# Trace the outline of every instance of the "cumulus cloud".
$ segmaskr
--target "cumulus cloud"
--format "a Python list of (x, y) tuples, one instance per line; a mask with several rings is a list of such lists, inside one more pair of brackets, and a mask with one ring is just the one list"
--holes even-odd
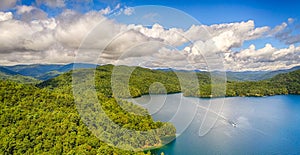
[(26, 13), (30, 13), (31, 11), (35, 9), (36, 8), (32, 6), (28, 6), (25, 5), (21, 6), (17, 6), (17, 14), (21, 15), (22, 14)]
[[(211, 38), (219, 35), (223, 33), (223, 34), (229, 32), (227, 31), (232, 31), (235, 37), (241, 38), (242, 41), (254, 39), (258, 38), (262, 36), (271, 29), (267, 26), (263, 27), (255, 27), (255, 24), (253, 20), (248, 20), (250, 21), (242, 22), (230, 23), (220, 24), (216, 24), (208, 26), (209, 25), (199, 25), (193, 26), (186, 32), (189, 37), (193, 40), (200, 40), (204, 41)], [(196, 35), (200, 33), (202, 35)]]
[(245, 22), (222, 24), (218, 24), (207, 26), (209, 25), (204, 25), (192, 26), (188, 31), (184, 32), (186, 37), (195, 42), (190, 48), (190, 52), (197, 54), (202, 54), (204, 55), (216, 53), (222, 53), (227, 52), (231, 49), (235, 47), (241, 47), (244, 42), (249, 40), (253, 40), (264, 36), (270, 31), (270, 27), (259, 27), (255, 28), (254, 21), (250, 20)]
[(285, 69), (293, 67), (299, 65), (300, 61), (300, 46), (298, 47), (293, 46), (295, 45), (290, 45), (288, 48), (278, 49), (274, 47), (270, 44), (266, 44), (264, 48), (258, 49), (255, 48), (255, 45), (250, 45), (249, 48), (239, 51), (241, 52), (232, 53), (228, 54), (225, 58), (227, 66), (227, 68), (231, 68), (231, 70), (243, 71), (251, 69), (252, 70), (272, 70), (281, 69), (285, 68)]
[(134, 9), (130, 7), (128, 7), (124, 9), (124, 14), (128, 16), (132, 15), (134, 13)]
[(291, 24), (296, 20), (293, 18), (288, 18), (288, 23)]
[[(106, 17), (111, 11), (109, 7), (105, 9), (97, 11), (91, 11), (83, 14), (70, 10), (65, 10), (58, 16), (54, 18), (50, 18), (41, 10), (32, 6), (17, 6), (15, 14), (21, 18), (14, 18), (12, 12), (0, 12), (0, 29), (3, 31), (0, 34), (0, 63), (6, 65), (22, 63), (70, 63), (76, 58), (79, 62), (98, 63), (114, 63), (130, 65), (137, 65), (154, 68), (171, 67), (178, 69), (207, 69), (211, 66), (221, 64), (221, 57), (225, 54), (225, 64), (228, 70), (238, 70), (273, 69), (290, 67), (300, 63), (299, 56), (300, 47), (296, 47), (292, 45), (288, 48), (278, 49), (269, 44), (260, 49), (256, 49), (255, 45), (252, 45), (248, 48), (234, 53), (233, 48), (242, 46), (245, 41), (253, 40), (272, 35), (280, 35), (286, 28), (286, 23), (281, 24), (272, 29), (266, 26), (262, 27), (256, 27), (253, 20), (242, 22), (207, 25), (194, 25), (186, 30), (179, 28), (165, 28), (158, 24), (147, 26), (131, 24), (129, 25), (118, 23), (114, 20)], [(131, 12), (124, 13), (129, 15)], [(114, 7), (118, 9), (120, 6)]]
[(0, 12), (0, 22), (3, 21), (5, 21), (13, 19), (13, 14), (10, 12)]
[(269, 34), (270, 36), (275, 35), (280, 32), (281, 32), (287, 27), (287, 23), (283, 22), (282, 24), (277, 26), (269, 32)]
[(288, 45), (297, 44), (295, 43), (300, 43), (300, 34), (296, 34), (298, 33), (297, 32), (299, 33), (299, 27), (295, 22), (294, 24), (295, 20), (296, 19), (290, 18), (288, 19), (289, 25), (285, 30), (281, 31), (275, 35), (275, 39), (276, 38), (280, 41)]

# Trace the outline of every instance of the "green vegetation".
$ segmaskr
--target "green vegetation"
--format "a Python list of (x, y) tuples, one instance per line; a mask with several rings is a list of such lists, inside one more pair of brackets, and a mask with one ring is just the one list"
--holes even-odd
[(277, 75), (280, 74), (287, 73), (298, 70), (300, 69), (300, 66), (297, 66), (292, 68), (283, 70), (267, 71), (255, 71), (237, 72), (227, 72), (226, 75), (228, 80), (233, 81), (257, 81), (266, 80), (272, 78)]
[[(246, 81), (242, 82), (236, 81), (227, 81), (226, 87), (223, 83), (217, 81), (223, 81), (218, 75), (213, 77), (215, 82), (213, 86), (210, 74), (205, 72), (199, 73), (164, 71), (152, 70), (139, 67), (133, 67), (119, 66), (115, 67), (112, 65), (106, 65), (104, 66), (98, 67), (95, 73), (96, 88), (99, 92), (111, 97), (113, 96), (122, 98), (133, 97), (139, 97), (139, 96), (151, 93), (175, 93), (182, 92), (184, 96), (203, 97), (216, 97), (224, 95), (227, 96), (265, 96), (285, 94), (300, 94), (300, 74), (300, 70), (293, 71), (289, 73), (280, 74), (270, 79), (259, 81)], [(72, 80), (72, 73), (70, 72), (58, 77), (44, 82), (39, 85), (41, 87), (46, 87), (51, 88), (70, 84)], [(226, 95), (225, 92), (224, 87), (226, 90)], [(212, 89), (214, 89), (213, 94)]]
[[(222, 95), (222, 88), (226, 88), (220, 83), (216, 82), (215, 85), (211, 85), (211, 77), (209, 73), (199, 73), (164, 71), (152, 70), (139, 67), (133, 67), (107, 65), (98, 67), (95, 72), (90, 69), (80, 69), (68, 72), (34, 86), (33, 85), (21, 84), (11, 81), (0, 80), (0, 109), (1, 122), (0, 143), (0, 154), (116, 154), (146, 154), (141, 149), (149, 149), (157, 147), (163, 144), (165, 139), (169, 140), (175, 137), (176, 130), (172, 124), (153, 121), (147, 110), (128, 102), (124, 101), (124, 98), (135, 97), (151, 93), (175, 93), (182, 92), (185, 96), (208, 97), (216, 97)], [(300, 70), (278, 75), (270, 79), (256, 82), (245, 82), (227, 81), (226, 96), (264, 96), (282, 94), (300, 94)], [(90, 99), (77, 106), (74, 101), (81, 100), (86, 96), (93, 95), (93, 93), (86, 92), (86, 88), (94, 87), (100, 104)], [(78, 97), (73, 95), (73, 84), (78, 84), (79, 93), (83, 95)], [(79, 115), (77, 109), (81, 109), (86, 110), (89, 115)], [(137, 131), (137, 135), (124, 133), (126, 129)], [(94, 126), (88, 128), (85, 124), (89, 118)], [(107, 119), (111, 120), (116, 126), (107, 125)], [(107, 142), (100, 141), (99, 137), (107, 139)], [(98, 112), (94, 109), (102, 109), (105, 113)], [(74, 74), (78, 75), (77, 81), (74, 81)], [(124, 151), (119, 147), (128, 149), (134, 151)], [(214, 94), (210, 93), (212, 88), (216, 90)], [(218, 77), (214, 77), (213, 81), (219, 81)], [(144, 134), (145, 131), (151, 131), (149, 135)], [(114, 130), (119, 127), (123, 130)]]
[[(104, 92), (98, 92), (97, 95), (101, 103), (101, 107), (109, 118), (118, 126), (123, 129), (128, 129), (136, 131), (141, 135), (134, 135), (121, 140), (126, 135), (122, 135), (122, 131), (112, 129), (113, 126), (107, 125), (102, 115), (92, 115), (88, 118), (96, 121), (98, 127), (102, 127), (106, 132), (105, 137), (109, 143), (118, 147), (113, 147), (104, 142), (100, 141), (88, 128), (81, 119), (82, 119), (77, 112), (71, 85), (72, 80), (71, 71), (58, 77), (46, 82), (39, 84), (39, 88), (31, 85), (20, 84), (9, 81), (0, 81), (0, 94), (1, 122), (2, 126), (0, 136), (1, 140), (0, 145), (0, 154), (40, 154), (44, 153), (51, 154), (109, 154), (146, 154), (141, 150), (158, 147), (164, 143), (163, 139), (167, 137), (175, 137), (176, 130), (172, 124), (160, 122), (154, 122), (146, 110), (131, 103), (121, 100), (117, 100), (111, 97), (112, 95)], [(117, 148), (119, 147), (123, 148), (128, 142), (132, 145), (126, 148), (136, 151), (126, 151)], [(143, 136), (143, 132), (151, 130), (150, 135)], [(131, 109), (131, 113), (122, 109), (123, 107)], [(81, 106), (86, 107), (91, 105), (87, 102)], [(74, 72), (76, 72), (84, 74), (84, 70), (79, 70)], [(137, 112), (144, 115), (136, 115), (135, 112)], [(49, 84), (47, 88), (42, 88)], [(103, 84), (104, 88), (108, 86)], [(108, 132), (113, 131), (119, 133)], [(97, 136), (104, 137), (96, 134)]]
[(227, 87), (227, 96), (269, 96), (273, 95), (290, 94), (300, 94), (300, 70), (299, 70), (288, 73), (280, 74), (270, 79), (261, 81), (253, 82), (228, 82)]
[(63, 65), (57, 64), (41, 64), (23, 65), (9, 66), (1, 67), (0, 65), (0, 72), (2, 68), (18, 74), (40, 80), (47, 80), (58, 76), (73, 69), (74, 68), (95, 68), (96, 65), (90, 64), (72, 63), (70, 64)]
[[(1, 117), (0, 150), (1, 154), (39, 154), (43, 153), (52, 154), (60, 154), (64, 153), (73, 154), (145, 154), (142, 152), (137, 152), (125, 151), (108, 145), (95, 137), (81, 120), (75, 106), (72, 94), (68, 93), (63, 93), (62, 89), (58, 88), (54, 90), (44, 89), (40, 89), (36, 87), (8, 81), (0, 81), (0, 99)], [(101, 94), (101, 100), (106, 101), (103, 108), (107, 114), (114, 121), (119, 125), (129, 129), (145, 131), (157, 128), (162, 127), (162, 131), (157, 134), (152, 136), (152, 139), (141, 139), (138, 137), (132, 137), (133, 141), (141, 146), (150, 147), (161, 144), (160, 137), (162, 137), (175, 134), (175, 129), (172, 125), (160, 122), (154, 122), (150, 115), (142, 116), (137, 116), (122, 110), (115, 100), (107, 98)], [(129, 103), (123, 103), (133, 109), (137, 108), (147, 114), (147, 111)], [(117, 137), (107, 137), (114, 140), (116, 147), (118, 144)]]
[(9, 80), (21, 83), (32, 84), (36, 84), (40, 82), (40, 81), (32, 77), (19, 75), (20, 74), (11, 74), (3, 72), (0, 71), (0, 80)]

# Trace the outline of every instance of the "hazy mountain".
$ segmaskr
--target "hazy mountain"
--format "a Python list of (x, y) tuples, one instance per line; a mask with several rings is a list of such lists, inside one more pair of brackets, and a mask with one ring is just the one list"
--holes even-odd
[[(268, 79), (273, 77), (279, 74), (283, 73), (287, 73), (298, 70), (300, 69), (300, 66), (299, 66), (289, 69), (273, 71), (250, 71), (238, 72), (228, 71), (226, 72), (227, 80), (232, 81), (256, 81)], [(177, 70), (169, 68), (158, 68), (160, 69), (155, 69), (157, 70), (167, 72), (171, 71), (180, 72), (190, 72), (205, 73), (209, 73), (205, 71), (195, 70), (191, 71), (181, 70)], [(221, 72), (215, 71), (214, 72), (217, 76), (219, 73), (221, 77), (222, 76), (225, 75)]]
[(74, 63), (65, 65), (51, 64), (41, 64), (25, 65), (7, 66), (2, 68), (10, 70), (16, 73), (21, 75), (28, 76), (41, 80), (47, 80), (57, 76), (61, 74), (71, 70), (75, 68), (93, 68), (97, 65), (92, 64)]
[[(0, 72), (2, 72), (9, 75), (20, 75), (33, 77), (33, 78), (41, 80), (47, 80), (62, 74), (73, 69), (88, 68), (94, 68), (98, 65), (91, 64), (79, 63), (72, 63), (70, 64), (65, 65), (51, 64), (40, 64), (26, 65), (22, 65), (10, 66), (0, 67)], [(286, 73), (300, 69), (300, 66), (298, 66), (293, 68), (284, 70), (270, 71), (252, 71), (238, 72), (234, 72), (230, 71), (226, 72), (227, 79), (230, 81), (256, 81), (268, 79), (282, 73)], [(168, 68), (164, 69), (163, 68), (159, 69), (154, 69), (157, 70), (167, 72), (171, 71), (182, 72), (189, 72), (191, 71), (180, 70), (176, 70)], [(194, 70), (194, 72), (199, 72), (208, 73), (203, 71), (198, 70)], [(221, 72), (213, 72), (216, 73), (220, 73), (221, 76)]]
[(34, 78), (33, 77), (20, 75), (19, 73), (12, 71), (4, 67), (0, 67), (0, 80), (9, 80), (18, 82), (23, 83), (36, 83), (40, 82), (40, 81)]
[(0, 65), (0, 72), (3, 74), (12, 75), (16, 75), (20, 73), (15, 72), (4, 67), (1, 67)]
[(283, 70), (269, 71), (255, 71), (237, 72), (228, 72), (226, 73), (227, 77), (228, 80), (239, 81), (256, 81), (268, 79), (273, 77), (279, 74), (292, 72), (300, 69), (300, 66), (299, 66), (288, 69)]

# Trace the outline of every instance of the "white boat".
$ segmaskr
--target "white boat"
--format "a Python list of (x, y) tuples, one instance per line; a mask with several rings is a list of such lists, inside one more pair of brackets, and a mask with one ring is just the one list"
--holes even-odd
[(230, 120), (228, 120), (228, 123), (232, 125), (233, 127), (237, 127), (237, 124)]

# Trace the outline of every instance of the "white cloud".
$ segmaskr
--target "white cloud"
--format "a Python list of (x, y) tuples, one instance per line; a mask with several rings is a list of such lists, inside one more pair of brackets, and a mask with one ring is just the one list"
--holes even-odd
[(277, 26), (269, 32), (270, 37), (271, 36), (283, 31), (287, 26), (287, 25), (284, 21), (282, 24)]
[[(186, 30), (178, 28), (172, 28), (166, 29), (159, 24), (155, 24), (150, 27), (146, 27), (141, 25), (127, 25), (118, 23), (104, 16), (112, 11), (108, 8), (98, 11), (92, 11), (84, 14), (80, 14), (71, 10), (66, 10), (55, 18), (49, 18), (42, 14), (33, 15), (41, 10), (31, 6), (17, 6), (17, 14), (21, 16), (21, 20), (14, 19), (12, 13), (8, 12), (0, 12), (0, 29), (3, 30), (0, 34), (0, 63), (5, 65), (23, 63), (68, 63), (74, 61), (75, 55), (81, 62), (108, 63), (120, 63), (130, 65), (139, 65), (158, 68), (163, 67), (173, 67), (179, 69), (207, 69), (208, 66), (223, 63), (213, 55), (225, 55), (225, 66), (231, 70), (244, 70), (275, 69), (291, 67), (300, 64), (299, 55), (300, 48), (293, 45), (288, 48), (278, 49), (269, 44), (260, 49), (256, 49), (255, 45), (237, 52), (231, 51), (235, 47), (241, 47), (245, 41), (261, 38), (283, 31), (286, 27), (286, 23), (276, 26), (273, 30), (269, 27), (256, 27), (254, 21), (250, 20), (245, 22), (228, 23), (209, 25), (195, 25)], [(207, 64), (208, 59), (211, 64)], [(96, 59), (100, 56), (100, 60)]]
[(291, 24), (296, 20), (293, 18), (288, 18), (288, 23)]
[(36, 8), (32, 6), (28, 6), (25, 5), (21, 6), (17, 6), (17, 14), (22, 15), (20, 14), (29, 13), (33, 10), (36, 9)]
[(219, 35), (225, 32), (232, 31), (234, 36), (238, 38), (240, 38), (241, 42), (245, 41), (246, 40), (250, 40), (254, 39), (259, 38), (271, 29), (268, 27), (255, 27), (254, 21), (250, 20), (246, 22), (227, 23), (223, 24), (216, 24), (208, 26), (209, 25), (200, 25), (192, 26), (186, 33), (187, 36), (193, 40), (200, 40), (204, 41), (210, 39)]
[(298, 66), (300, 62), (300, 45), (299, 47), (295, 47), (294, 45), (289, 46), (288, 48), (278, 49), (274, 47), (270, 44), (266, 44), (265, 47), (256, 50), (254, 45), (252, 45), (248, 48), (240, 51), (240, 52), (228, 54), (225, 59), (226, 61), (226, 66), (232, 70), (242, 71), (249, 70), (270, 70), (283, 69), (290, 68), (296, 66)]
[(109, 8), (111, 7), (106, 7), (106, 8), (101, 10), (100, 13), (106, 15), (112, 12), (113, 11)]
[(10, 12), (0, 12), (0, 22), (9, 20), (13, 19), (13, 14)]
[(134, 8), (130, 7), (128, 7), (124, 9), (124, 14), (128, 16), (132, 15), (134, 12)]

